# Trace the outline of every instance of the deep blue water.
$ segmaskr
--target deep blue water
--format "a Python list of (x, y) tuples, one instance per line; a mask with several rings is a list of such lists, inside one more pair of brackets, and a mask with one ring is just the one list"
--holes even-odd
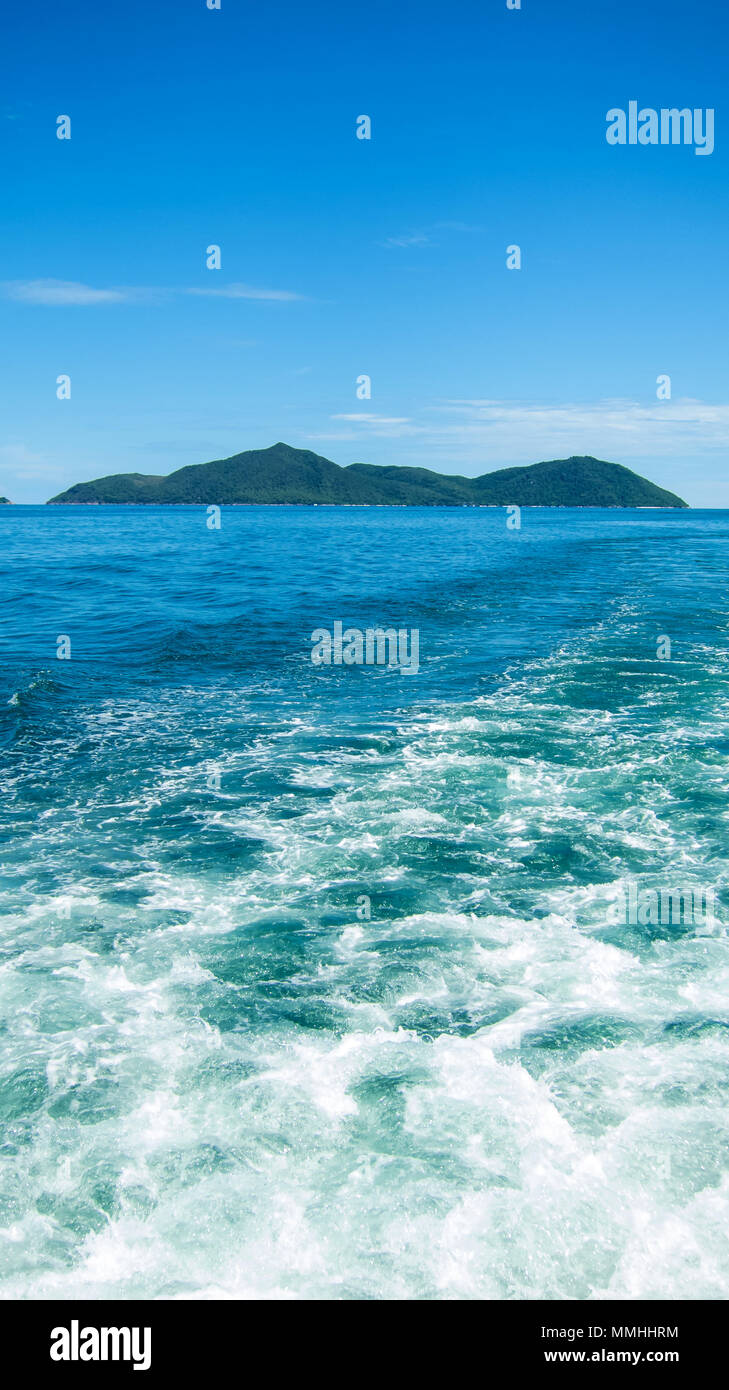
[[(0, 1295), (7, 1297), (540, 1298), (726, 1297), (729, 1290), (728, 1196), (729, 954), (726, 943), (729, 719), (729, 513), (526, 509), (515, 532), (501, 509), (224, 508), (220, 532), (207, 529), (205, 508), (24, 507), (0, 508), (1, 635), (0, 1084)], [(421, 670), (312, 665), (310, 635), (339, 619), (347, 626), (418, 629)], [(613, 908), (629, 882), (638, 890), (712, 889), (715, 925), (622, 922)], [(58, 637), (70, 638), (71, 660), (56, 658)]]

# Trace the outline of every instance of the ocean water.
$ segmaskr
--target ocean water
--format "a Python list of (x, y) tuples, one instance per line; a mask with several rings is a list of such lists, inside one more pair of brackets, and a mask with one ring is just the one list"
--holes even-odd
[[(729, 512), (523, 510), (521, 531), (508, 531), (502, 509), (224, 508), (220, 532), (207, 530), (204, 508), (0, 508), (2, 598), (0, 696), (0, 1296), (25, 1298), (522, 1299), (726, 1298), (729, 1293), (729, 951), (726, 940), (729, 718)], [(310, 634), (340, 621), (420, 630), (420, 671), (312, 666)], [(627, 883), (644, 889), (712, 888), (715, 924), (626, 924), (613, 909)], [(58, 636), (71, 638), (71, 660), (56, 659)], [(669, 637), (671, 660), (658, 660), (658, 639)]]

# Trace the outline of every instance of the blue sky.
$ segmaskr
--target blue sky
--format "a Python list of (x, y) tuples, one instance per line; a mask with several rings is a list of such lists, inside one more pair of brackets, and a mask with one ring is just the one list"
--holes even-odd
[[(632, 466), (700, 506), (729, 506), (728, 273), (729, 174), (724, 126), (729, 17), (723, 2), (528, 0), (515, 12), (502, 0), (455, 0), (455, 4), (327, 0), (256, 7), (233, 0), (210, 12), (204, 0), (134, 0), (121, 6), (45, 2), (5, 8), (0, 62), (0, 316), (0, 493), (18, 502), (41, 502), (75, 481), (121, 471), (160, 473), (282, 439), (338, 461), (413, 464), (470, 475), (573, 453), (590, 453)], [(632, 100), (644, 107), (715, 108), (715, 150), (703, 158), (690, 146), (609, 146), (605, 113)], [(506, 270), (506, 247), (521, 245), (523, 269)], [(356, 139), (356, 117), (371, 116), (372, 140)], [(222, 269), (205, 269), (209, 244), (221, 245)], [(657, 400), (656, 378), (671, 375), (672, 400)], [(72, 140), (56, 139), (56, 118), (71, 116)], [(356, 399), (359, 375), (372, 377), (372, 399)], [(56, 399), (56, 378), (71, 377), (71, 400)]]

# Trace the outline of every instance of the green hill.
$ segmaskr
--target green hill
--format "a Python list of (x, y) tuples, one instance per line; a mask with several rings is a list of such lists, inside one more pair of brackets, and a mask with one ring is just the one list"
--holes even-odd
[(312, 452), (279, 443), (267, 449), (247, 451), (222, 460), (184, 467), (167, 476), (119, 474), (75, 485), (50, 500), (50, 504), (94, 503), (111, 504), (407, 505), (479, 506), (516, 504), (524, 506), (687, 507), (684, 501), (620, 465), (585, 456), (499, 470), (473, 479), (440, 474), (418, 467), (380, 466), (358, 463), (342, 467)]
[(501, 470), (476, 478), (472, 484), (481, 502), (539, 506), (661, 507), (685, 508), (687, 504), (680, 498), (618, 464), (604, 462), (588, 455)]

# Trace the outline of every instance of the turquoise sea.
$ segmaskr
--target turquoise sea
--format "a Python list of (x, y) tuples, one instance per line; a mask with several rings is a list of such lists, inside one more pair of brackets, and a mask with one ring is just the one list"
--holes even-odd
[[(503, 509), (226, 508), (215, 532), (203, 508), (27, 507), (0, 507), (0, 841), (0, 1297), (8, 1298), (537, 1299), (725, 1298), (729, 1293), (729, 950), (727, 943), (729, 812), (729, 512), (523, 510), (521, 530), (508, 530)], [(408, 678), (388, 667), (314, 667), (310, 634), (335, 623), (419, 630), (420, 672)], [(715, 895), (715, 924), (626, 922), (613, 910), (628, 883), (638, 892), (708, 887)]]

